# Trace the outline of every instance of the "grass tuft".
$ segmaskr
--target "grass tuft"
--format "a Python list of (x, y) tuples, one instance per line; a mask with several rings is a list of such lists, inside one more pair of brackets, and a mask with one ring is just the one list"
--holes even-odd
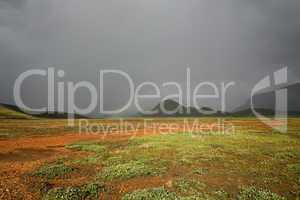
[(71, 172), (74, 171), (74, 168), (64, 165), (66, 164), (58, 163), (60, 164), (48, 165), (43, 166), (36, 171), (33, 175), (41, 177), (46, 177), (44, 178), (52, 179), (58, 177), (62, 177), (62, 176)]
[(104, 188), (104, 184), (94, 183), (90, 183), (92, 184), (85, 185), (81, 187), (76, 187), (60, 188), (56, 188), (49, 190), (45, 196), (44, 195), (43, 200), (72, 200), (93, 199), (95, 200), (99, 198), (99, 193), (104, 191), (105, 187)]
[(175, 193), (167, 191), (165, 188), (161, 187), (159, 188), (155, 188), (140, 190), (135, 191), (131, 193), (125, 195), (122, 199), (123, 200), (151, 200), (179, 200)]
[(276, 153), (274, 157), (275, 157), (276, 160), (280, 160), (284, 161), (294, 159), (296, 158), (295, 154), (292, 152), (278, 152), (280, 153)]
[(194, 168), (193, 173), (199, 175), (203, 175), (208, 174), (208, 169), (206, 168), (197, 168), (199, 169), (195, 169)]
[(292, 164), (288, 165), (288, 168), (289, 170), (294, 172), (295, 173), (300, 174), (300, 163), (296, 163), (298, 164)]
[(130, 162), (123, 164), (119, 164), (106, 167), (103, 170), (100, 174), (99, 177), (104, 178), (102, 179), (107, 180), (122, 179), (120, 180), (128, 179), (141, 176), (148, 176), (157, 175), (163, 172), (165, 170), (161, 169), (157, 169), (146, 163), (141, 161), (130, 161)]
[(214, 199), (219, 200), (230, 200), (231, 199), (230, 196), (226, 191), (222, 190), (217, 190), (219, 191), (214, 192)]
[(72, 161), (74, 164), (85, 165), (101, 164), (102, 163), (104, 159), (103, 156), (99, 155), (101, 156), (97, 155), (90, 155), (92, 156), (88, 156), (83, 158), (76, 159)]
[(247, 187), (249, 188), (245, 188), (240, 191), (237, 198), (239, 200), (285, 200), (287, 199), (276, 194), (271, 192), (272, 191), (262, 190), (258, 189), (254, 187)]
[(81, 143), (77, 143), (66, 145), (66, 148), (73, 149), (81, 151), (85, 151), (98, 153), (102, 153), (106, 151), (106, 147), (104, 145), (97, 143), (83, 142), (79, 142)]
[(195, 180), (181, 179), (179, 179), (174, 181), (173, 186), (177, 193), (180, 193), (178, 194), (186, 196), (191, 195), (199, 195), (201, 192), (206, 186), (204, 183), (199, 182)]
[(163, 187), (158, 187), (160, 188), (154, 188), (139, 190), (129, 193), (124, 196), (123, 196), (122, 200), (168, 200), (216, 200), (218, 199), (214, 199), (205, 194), (200, 194), (191, 196), (187, 196), (183, 197), (179, 196), (174, 192), (171, 192), (167, 190)]

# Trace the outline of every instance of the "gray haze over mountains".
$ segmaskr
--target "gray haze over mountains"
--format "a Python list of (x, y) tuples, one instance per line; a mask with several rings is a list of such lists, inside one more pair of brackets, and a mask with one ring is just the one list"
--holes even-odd
[[(176, 0), (91, 0), (87, 1), (77, 0), (0, 0), (0, 102), (13, 104), (13, 90), (14, 82), (19, 74), (29, 69), (45, 69), (49, 67), (65, 70), (65, 78), (58, 81), (89, 81), (97, 85), (99, 76), (99, 69), (117, 69), (122, 70), (131, 76), (136, 85), (146, 81), (152, 81), (160, 85), (167, 81), (176, 81), (184, 88), (186, 84), (186, 67), (191, 69), (191, 83), (192, 87), (203, 81), (211, 81), (218, 85), (222, 82), (237, 82), (228, 92), (227, 99), (227, 109), (232, 110), (241, 105), (250, 98), (250, 91), (257, 82), (266, 76), (285, 66), (289, 67), (289, 82), (300, 81), (300, 0), (255, 0), (251, 1), (229, 0), (192, 0), (188, 1)], [(104, 107), (109, 108), (114, 108), (124, 104), (128, 97), (128, 87), (125, 79), (111, 75), (106, 81), (104, 95)], [(26, 103), (33, 106), (47, 105), (47, 85), (45, 79), (39, 77), (24, 83), (22, 95)], [(76, 102), (83, 107), (89, 103), (89, 95), (87, 91), (83, 90), (76, 95)], [(172, 88), (161, 87), (162, 97), (177, 91)], [(219, 102), (209, 101), (198, 102), (204, 106), (219, 107)], [(145, 107), (153, 108), (161, 99), (151, 102), (143, 102)], [(136, 111), (132, 106), (126, 113), (135, 113)], [(144, 94), (152, 91), (145, 89)]]

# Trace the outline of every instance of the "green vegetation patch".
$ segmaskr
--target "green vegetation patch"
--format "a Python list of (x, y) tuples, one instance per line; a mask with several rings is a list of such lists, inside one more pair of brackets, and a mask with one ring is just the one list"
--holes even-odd
[(280, 196), (267, 190), (261, 190), (254, 187), (247, 187), (249, 188), (245, 188), (240, 191), (237, 198), (239, 200), (286, 200), (286, 198)]
[(122, 200), (167, 200), (217, 200), (215, 199), (214, 199), (205, 194), (201, 194), (197, 195), (183, 197), (179, 196), (174, 192), (171, 192), (167, 190), (163, 187), (157, 187), (159, 188), (154, 188), (139, 190), (129, 193), (124, 196), (123, 196)]
[(150, 176), (157, 175), (165, 171), (164, 170), (163, 168), (157, 168), (153, 167), (147, 163), (142, 161), (131, 161), (127, 163), (114, 165), (105, 167), (99, 176), (104, 179), (106, 180), (121, 179), (128, 179), (141, 176)]
[(275, 154), (275, 159), (281, 160), (285, 160), (294, 159), (296, 158), (295, 154), (292, 152), (280, 152)]
[(161, 187), (159, 188), (155, 188), (140, 190), (135, 191), (131, 193), (125, 195), (122, 199), (123, 200), (162, 200), (179, 200), (175, 193), (167, 191), (165, 188)]
[(198, 169), (194, 169), (193, 172), (195, 174), (199, 175), (203, 175), (208, 174), (208, 169), (206, 168), (196, 168)]
[(192, 196), (189, 196), (187, 197), (180, 197), (179, 200), (216, 200), (209, 197)]
[(219, 200), (228, 200), (233, 199), (229, 197), (231, 196), (225, 191), (223, 190), (219, 190), (215, 192), (214, 191), (213, 197), (214, 195), (214, 199)]
[(79, 142), (81, 143), (77, 143), (71, 144), (66, 146), (66, 148), (73, 149), (81, 151), (85, 151), (98, 153), (102, 153), (106, 152), (107, 149), (106, 148), (104, 145), (97, 143), (83, 142)]
[(179, 179), (174, 181), (173, 186), (177, 193), (187, 196), (188, 195), (199, 195), (199, 193), (207, 186), (203, 183), (199, 182), (195, 180), (181, 179)]
[(288, 168), (289, 170), (294, 172), (295, 173), (300, 174), (300, 163), (296, 163), (298, 164), (292, 164), (288, 165)]
[(104, 184), (94, 183), (93, 183), (79, 187), (58, 188), (56, 188), (49, 190), (45, 196), (44, 195), (43, 200), (73, 200), (92, 199), (90, 200), (96, 199), (94, 200), (99, 199), (99, 193), (104, 191), (105, 189)]
[(108, 166), (120, 164), (126, 162), (126, 158), (124, 158), (120, 155), (116, 155), (118, 156), (112, 156), (107, 158), (104, 162), (105, 165)]
[[(208, 162), (213, 161), (223, 161), (225, 155), (222, 151), (232, 144), (226, 144), (233, 141), (229, 137), (219, 136), (210, 136), (196, 137), (192, 134), (188, 133), (177, 133), (173, 134), (152, 136), (139, 137), (131, 139), (130, 143), (134, 144), (135, 150), (144, 152), (146, 151), (160, 154), (160, 157), (166, 160), (173, 160), (175, 159), (185, 165), (191, 165), (204, 160)], [(235, 144), (231, 146), (236, 146)], [(217, 146), (219, 148), (214, 148)]]
[(93, 155), (82, 158), (76, 159), (72, 161), (72, 163), (82, 165), (87, 165), (92, 164), (90, 165), (96, 164), (100, 164), (102, 163), (104, 159), (103, 156), (100, 155), (100, 157), (97, 153), (97, 155)]
[(55, 177), (60, 177), (64, 175), (72, 172), (73, 170), (74, 172), (74, 168), (64, 165), (66, 164), (60, 163), (59, 164), (49, 165), (42, 166), (41, 168), (40, 168), (35, 172), (34, 173), (35, 176), (44, 177), (50, 179), (57, 178)]

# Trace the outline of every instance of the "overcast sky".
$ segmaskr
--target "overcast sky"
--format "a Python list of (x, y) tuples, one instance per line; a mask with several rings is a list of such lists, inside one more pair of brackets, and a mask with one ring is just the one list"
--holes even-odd
[[(254, 0), (250, 1), (232, 0), (127, 0), (25, 0), (0, 0), (0, 102), (13, 103), (13, 84), (19, 74), (29, 69), (44, 69), (51, 67), (65, 70), (65, 77), (62, 81), (90, 81), (96, 84), (99, 69), (122, 69), (131, 76), (136, 84), (146, 81), (153, 81), (160, 84), (166, 81), (177, 81), (185, 88), (185, 69), (190, 66), (192, 74), (192, 86), (202, 81), (211, 81), (218, 83), (225, 81), (235, 81), (236, 83), (228, 98), (228, 108), (231, 109), (243, 103), (249, 96), (249, 92), (256, 82), (284, 65), (289, 66), (289, 80), (300, 80), (300, 0)], [(125, 82), (117, 78), (111, 78), (105, 88), (104, 105), (111, 107), (121, 105), (129, 95)], [(43, 79), (37, 79), (25, 84), (23, 93), (25, 101), (33, 105), (44, 105), (46, 100), (46, 85)], [(77, 97), (78, 104), (85, 106), (90, 98), (86, 91), (82, 91)], [(163, 96), (174, 92), (167, 88), (162, 88)]]

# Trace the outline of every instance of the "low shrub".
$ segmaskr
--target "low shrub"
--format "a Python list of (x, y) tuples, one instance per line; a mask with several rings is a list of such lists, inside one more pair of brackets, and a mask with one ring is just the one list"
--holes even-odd
[(254, 187), (249, 187), (247, 188), (243, 188), (239, 193), (237, 197), (238, 200), (286, 200), (286, 198), (280, 196), (267, 190), (261, 190)]
[(177, 179), (179, 180), (175, 180), (173, 184), (173, 187), (179, 194), (187, 196), (188, 195), (196, 195), (200, 193), (206, 186), (204, 183), (199, 182), (195, 180), (181, 179)]
[(105, 179), (105, 180), (122, 179), (128, 179), (141, 176), (148, 176), (157, 175), (161, 173), (162, 173), (163, 169), (157, 169), (148, 164), (145, 163), (141, 161), (130, 161), (130, 162), (123, 164), (119, 164), (106, 167), (103, 170), (99, 175), (99, 177)]
[(57, 188), (52, 189), (47, 192), (47, 193), (43, 198), (43, 200), (74, 200), (91, 199), (95, 199), (95, 200), (99, 198), (99, 193), (104, 191), (105, 187), (104, 188), (104, 184), (96, 183), (92, 183), (79, 187)]
[(199, 175), (204, 175), (208, 173), (208, 169), (206, 168), (197, 168), (199, 169), (195, 169), (194, 168), (193, 173)]
[(58, 177), (60, 177), (73, 171), (74, 171), (74, 168), (64, 165), (66, 164), (60, 163), (59, 164), (49, 165), (42, 166), (42, 167), (37, 170), (37, 171), (33, 173), (33, 175), (41, 177), (46, 177), (44, 178), (52, 179)]
[(300, 163), (296, 163), (298, 164), (292, 164), (288, 165), (288, 168), (289, 170), (294, 172), (295, 173), (300, 174)]
[(66, 148), (73, 149), (81, 151), (85, 151), (98, 153), (102, 153), (106, 151), (106, 147), (104, 145), (97, 143), (79, 142), (81, 143), (77, 143), (66, 145)]
[(161, 187), (159, 188), (155, 188), (140, 190), (135, 191), (131, 193), (125, 195), (122, 199), (123, 200), (162, 200), (179, 200), (179, 196), (178, 198), (175, 193), (167, 191), (165, 188)]

